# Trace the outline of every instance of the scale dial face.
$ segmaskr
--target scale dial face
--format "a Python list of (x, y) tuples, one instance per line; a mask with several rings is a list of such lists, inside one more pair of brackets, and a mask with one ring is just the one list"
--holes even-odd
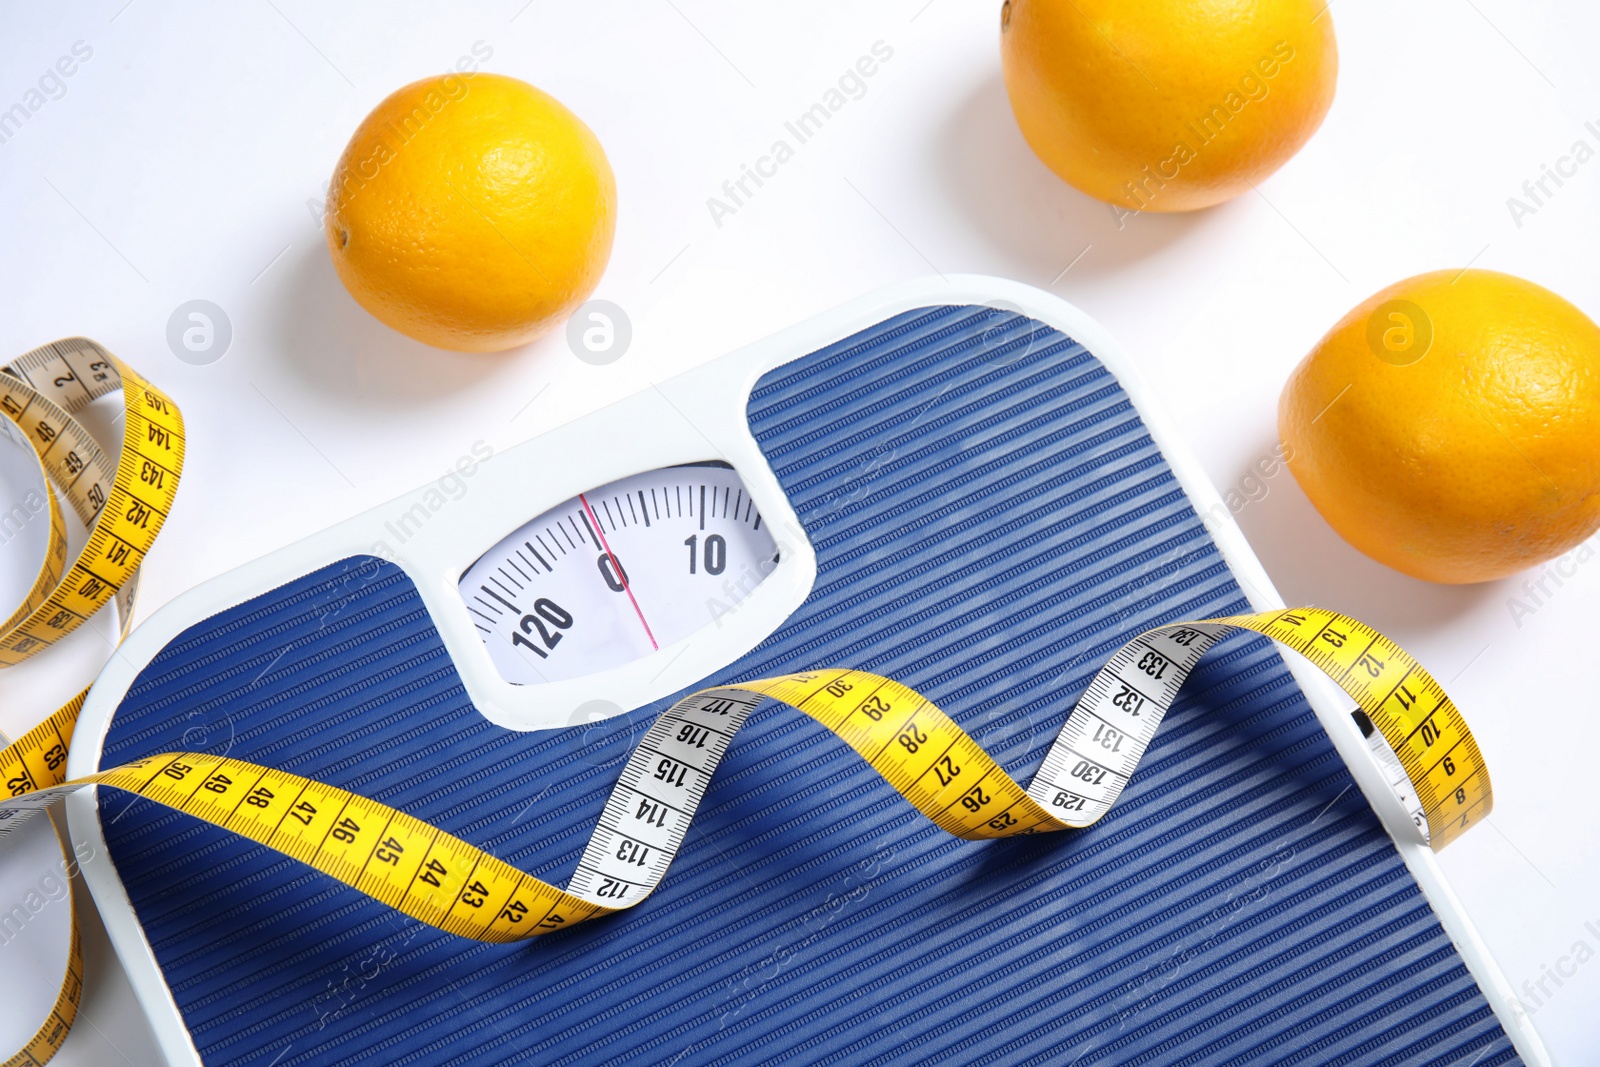
[(579, 495), (526, 523), (486, 552), (461, 578), (458, 589), (500, 674), (514, 684), (536, 684), (568, 679), (615, 667), (677, 642), (732, 611), (775, 567), (779, 549), (736, 472), (727, 466), (707, 464), (665, 468), (626, 478)]

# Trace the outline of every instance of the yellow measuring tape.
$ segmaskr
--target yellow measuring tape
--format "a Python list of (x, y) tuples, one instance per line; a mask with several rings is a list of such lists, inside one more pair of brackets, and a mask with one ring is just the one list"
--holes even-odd
[[(1490, 812), (1493, 794), (1483, 758), (1458, 708), (1419, 663), (1378, 631), (1334, 611), (1302, 608), (1165, 625), (1137, 635), (1114, 654), (1081, 696), (1030, 786), (1022, 787), (944, 712), (905, 684), (862, 671), (835, 668), (712, 687), (682, 698), (658, 718), (630, 756), (568, 886), (553, 886), (424, 821), (334, 786), (241, 760), (195, 753), (167, 753), (66, 782), (65, 761), (82, 695), (0, 753), (0, 773), (12, 796), (0, 802), (0, 824), (43, 810), (64, 794), (91, 784), (114, 787), (160, 803), (284, 853), (420, 921), (461, 936), (495, 943), (521, 940), (636, 905), (663, 880), (723, 755), (748, 715), (769, 697), (802, 711), (839, 736), (933, 823), (959, 838), (982, 839), (1087, 827), (1104, 815), (1124, 788), (1187, 676), (1210, 647), (1240, 629), (1266, 635), (1309, 659), (1356, 701), (1362, 723), (1426, 840), (1437, 850)], [(105, 511), (138, 503), (164, 517), (182, 463), (181, 419), (169, 400), (112, 360), (121, 372), (130, 425)], [(59, 1047), (76, 1011), (81, 974), (75, 925), (70, 971), (52, 1019), (9, 1064), (43, 1063)], [(133, 448), (135, 408), (144, 405), (139, 434), (156, 433), (174, 447), (150, 493), (116, 495), (125, 468), (138, 472), (146, 456)], [(141, 527), (153, 538), (160, 518)]]
[[(24, 601), (0, 627), (0, 667), (16, 664), (67, 635), (115, 598), (118, 603), (122, 637), (126, 635), (137, 587), (138, 569), (170, 511), (184, 461), (183, 419), (171, 400), (96, 343), (76, 337), (53, 343), (27, 353), (0, 371), (0, 429), (30, 445), (47, 485), (54, 485), (89, 532), (88, 540), (68, 569), (66, 528), (55, 493), (46, 490), (50, 526), (47, 553)], [(59, 1049), (75, 1017), (82, 987), (82, 962), (74, 896), (67, 974), (49, 1018), (24, 1049), (8, 1060), (6, 1066), (46, 1062)], [(41, 750), (29, 741), (39, 733), (37, 728), (0, 754), (0, 775), (10, 796), (24, 795), (62, 780), (66, 761), (66, 738)], [(122, 449), (114, 464), (74, 416), (102, 396), (121, 396), (124, 420)], [(86, 689), (48, 719), (46, 723), (75, 723)], [(0, 837), (9, 832), (13, 811), (0, 809)], [(11, 758), (26, 749), (27, 760)]]

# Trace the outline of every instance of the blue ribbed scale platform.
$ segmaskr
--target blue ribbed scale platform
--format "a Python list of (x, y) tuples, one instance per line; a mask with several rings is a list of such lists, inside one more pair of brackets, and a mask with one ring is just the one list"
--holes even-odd
[[(180, 815), (108, 791), (100, 806), (111, 855), (206, 1064), (1011, 1064), (1507, 1064), (1516, 1058), (1488, 1006), (1275, 652), (1259, 638), (1233, 638), (1198, 670), (1117, 808), (1091, 830), (984, 844), (953, 841), (925, 822), (842, 743), (800, 714), (769, 704), (737, 739), (663, 888), (636, 910), (519, 946), (482, 946), (427, 929), (297, 863)], [(978, 307), (910, 312), (768, 373), (749, 400), (749, 424), (810, 534), (820, 566), (814, 591), (783, 628), (715, 681), (838, 664), (893, 675), (931, 696), (1026, 782), (1091, 673), (1121, 641), (1153, 623), (1244, 609), (1245, 601), (1117, 382), (1074, 341), (1028, 320)], [(408, 577), (392, 565), (361, 557), (330, 566), (191, 628), (149, 663), (117, 712), (103, 751), (106, 765), (174, 748), (220, 752), (314, 776), (398, 806), (559, 884), (572, 870), (633, 737), (664, 703), (601, 725), (523, 735), (490, 725), (474, 711)]]

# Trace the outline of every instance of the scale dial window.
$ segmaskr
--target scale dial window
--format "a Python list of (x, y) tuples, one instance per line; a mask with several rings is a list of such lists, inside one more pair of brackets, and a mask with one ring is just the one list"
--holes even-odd
[(775, 567), (779, 549), (735, 470), (721, 463), (663, 468), (626, 478), (581, 494), (529, 521), (491, 548), (463, 575), (458, 588), (494, 664), (508, 682), (531, 685), (568, 679), (612, 668), (678, 642), (734, 610)]

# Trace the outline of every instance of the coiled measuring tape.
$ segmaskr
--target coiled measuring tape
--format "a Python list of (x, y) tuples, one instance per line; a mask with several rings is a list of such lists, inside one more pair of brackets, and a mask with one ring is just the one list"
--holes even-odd
[[(167, 753), (66, 782), (63, 771), (81, 697), (0, 753), (0, 773), (13, 796), (0, 802), (0, 821), (37, 813), (68, 792), (90, 785), (110, 786), (170, 807), (291, 856), (419, 921), (463, 937), (492, 942), (518, 941), (635, 906), (663, 880), (723, 756), (749, 714), (770, 698), (808, 714), (852, 747), (929, 820), (955, 836), (981, 840), (1091, 826), (1119, 797), (1183, 683), (1208, 649), (1237, 630), (1255, 631), (1291, 648), (1328, 674), (1356, 703), (1368, 741), (1381, 750), (1422, 837), (1438, 850), (1490, 812), (1493, 793), (1481, 753), (1457, 707), (1417, 661), (1373, 628), (1325, 608), (1301, 608), (1165, 625), (1133, 637), (1101, 668), (1070, 714), (1033, 782), (1025, 789), (935, 704), (900, 682), (862, 671), (834, 668), (707, 688), (677, 701), (654, 722), (629, 758), (567, 887), (557, 888), (406, 812), (327, 784), (245, 761), (197, 753)], [(41, 1063), (58, 1048), (75, 1011), (80, 975), (74, 927), (73, 964), (53, 1018), (13, 1063)], [(181, 453), (181, 424), (169, 400), (160, 409), (176, 428)]]
[[(90, 534), (69, 569), (67, 534), (56, 493), (46, 490), (50, 526), (45, 557), (24, 601), (0, 627), (0, 666), (13, 666), (69, 634), (112, 600), (117, 600), (121, 637), (126, 635), (137, 590), (138, 570), (172, 506), (184, 460), (182, 416), (169, 398), (93, 341), (74, 337), (37, 348), (0, 370), (0, 430), (30, 445), (46, 484), (55, 486)], [(82, 987), (82, 963), (75, 888), (67, 971), (52, 1012), (39, 1032), (5, 1065), (42, 1064), (60, 1048), (75, 1017)], [(64, 738), (41, 750), (32, 741), (40, 733), (38, 727), (0, 754), (0, 779), (13, 797), (59, 781), (64, 776), (67, 749)], [(124, 419), (122, 448), (114, 463), (73, 416), (101, 397), (121, 395)], [(48, 719), (45, 724), (75, 722), (87, 692), (86, 688)], [(16, 812), (0, 806), (0, 841), (14, 829)]]

